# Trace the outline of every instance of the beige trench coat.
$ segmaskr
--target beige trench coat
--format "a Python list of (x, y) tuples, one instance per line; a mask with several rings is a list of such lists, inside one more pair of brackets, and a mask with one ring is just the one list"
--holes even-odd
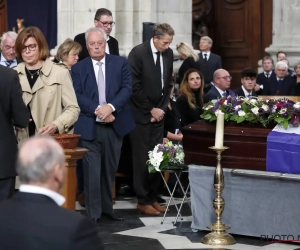
[[(19, 64), (14, 68), (18, 73), (23, 93), (23, 99), (26, 105), (29, 105), (34, 122), (36, 126), (36, 131), (48, 124), (52, 123), (57, 126), (59, 133), (72, 133), (73, 129), (72, 130), (73, 125), (77, 120), (79, 115), (80, 109), (78, 105), (71, 78), (68, 69), (55, 64), (51, 61), (47, 59), (42, 68), (39, 76), (31, 90), (25, 71), (25, 62)], [(18, 142), (28, 137), (28, 127), (23, 132), (19, 131), (17, 132)]]

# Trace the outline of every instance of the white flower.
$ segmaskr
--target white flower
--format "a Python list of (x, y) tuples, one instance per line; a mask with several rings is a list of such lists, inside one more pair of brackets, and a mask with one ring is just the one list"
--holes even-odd
[(212, 105), (213, 104), (217, 103), (218, 100), (216, 99), (212, 100), (211, 101)]
[(246, 114), (244, 111), (240, 110), (239, 112), (238, 110), (238, 114), (241, 118), (241, 116), (245, 116)]
[(251, 99), (250, 102), (252, 104), (256, 104), (257, 102), (257, 100), (255, 99)]
[(258, 115), (258, 112), (259, 108), (257, 107), (255, 107), (250, 110), (256, 115)]
[(263, 103), (262, 108), (265, 110), (263, 111), (268, 111), (269, 109), (268, 105), (264, 104)]
[(209, 105), (205, 107), (204, 110), (209, 110), (215, 106)]
[(241, 105), (237, 105), (237, 107), (236, 105), (234, 109), (237, 110), (241, 109)]
[(264, 100), (266, 101), (267, 104), (269, 101), (269, 99)]
[(300, 109), (300, 102), (296, 102), (293, 106), (294, 108), (299, 109)]
[(283, 114), (287, 112), (287, 109), (286, 108), (282, 108), (281, 110), (280, 108), (279, 114)]
[(227, 105), (227, 100), (225, 100), (223, 104), (226, 105)]

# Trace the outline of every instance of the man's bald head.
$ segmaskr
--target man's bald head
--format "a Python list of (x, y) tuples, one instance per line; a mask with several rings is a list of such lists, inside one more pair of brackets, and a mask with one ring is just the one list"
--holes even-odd
[(230, 88), (230, 85), (231, 77), (227, 70), (221, 69), (219, 69), (215, 71), (213, 77), (214, 81), (214, 85), (220, 89), (224, 91)]
[(52, 137), (46, 136), (35, 136), (37, 137), (32, 137), (21, 145), (18, 156), (17, 172), (20, 178), (20, 181), (24, 183), (38, 182), (42, 183), (48, 181), (54, 168), (58, 165), (64, 167), (65, 158), (64, 153), (62, 148)]

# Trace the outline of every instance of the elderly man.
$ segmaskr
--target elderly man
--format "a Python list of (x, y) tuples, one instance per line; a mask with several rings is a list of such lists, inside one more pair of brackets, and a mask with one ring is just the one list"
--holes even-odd
[(231, 82), (232, 77), (229, 75), (228, 71), (227, 71), (223, 69), (219, 69), (215, 71), (213, 77), (214, 86), (211, 86), (210, 90), (205, 94), (204, 98), (204, 102), (206, 103), (210, 101), (215, 99), (219, 99), (223, 97), (227, 97), (229, 95), (236, 95), (230, 90), (229, 90)]
[(6, 67), (10, 67), (11, 68), (17, 65), (16, 55), (15, 50), (15, 42), (18, 35), (14, 32), (11, 31), (4, 33), (1, 39), (1, 43), (0, 47), (2, 52), (1, 53), (1, 57), (0, 64)]
[(85, 203), (87, 214), (97, 223), (101, 216), (105, 216), (112, 220), (122, 220), (123, 218), (116, 217), (113, 212), (112, 189), (119, 162), (123, 137), (135, 127), (133, 116), (130, 109), (129, 102), (132, 90), (131, 77), (126, 59), (118, 56), (106, 54), (105, 52), (107, 36), (104, 30), (100, 28), (94, 27), (87, 30), (85, 34), (86, 42), (90, 57), (88, 57), (74, 65), (71, 69), (74, 88), (81, 111), (78, 121), (75, 123), (74, 128), (75, 133), (81, 134), (80, 142), (83, 147), (89, 150), (85, 155), (83, 159), (84, 181), (84, 189)]
[(18, 157), (17, 171), (21, 182), (20, 191), (10, 199), (0, 204), (0, 223), (1, 249), (28, 250), (36, 249), (51, 250), (67, 250), (86, 249), (99, 250), (104, 248), (97, 234), (97, 229), (91, 220), (76, 213), (60, 207), (65, 201), (65, 198), (60, 195), (65, 179), (65, 158), (64, 153), (61, 147), (53, 138), (44, 136), (32, 137), (21, 146)]
[[(94, 24), (95, 26), (104, 30), (107, 36), (106, 40), (107, 44), (105, 51), (108, 54), (119, 55), (119, 49), (118, 42), (114, 37), (110, 36), (110, 34), (115, 23), (113, 20), (112, 12), (109, 10), (105, 8), (99, 8), (95, 14), (94, 20)], [(86, 33), (82, 33), (75, 36), (74, 41), (78, 42), (82, 46), (82, 50), (79, 54), (79, 61), (83, 60), (84, 58), (89, 57), (89, 53), (86, 45), (85, 34)]]
[(276, 74), (272, 74), (268, 82), (264, 88), (263, 93), (265, 95), (276, 95), (289, 96), (293, 96), (294, 94), (295, 88), (295, 84), (293, 79), (288, 73), (288, 66), (285, 62), (281, 61), (280, 61), (276, 63), (274, 72)]

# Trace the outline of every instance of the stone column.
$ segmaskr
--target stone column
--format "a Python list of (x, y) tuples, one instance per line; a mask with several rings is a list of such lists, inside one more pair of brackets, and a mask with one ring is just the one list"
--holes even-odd
[(290, 64), (290, 67), (294, 67), (295, 64), (300, 61), (300, 48), (299, 44), (300, 40), (300, 31), (299, 27), (300, 19), (300, 0), (286, 0), (284, 1), (280, 0), (273, 0), (273, 35), (272, 44), (264, 50), (271, 55), (276, 63), (276, 53), (279, 51), (284, 51), (286, 54)]

